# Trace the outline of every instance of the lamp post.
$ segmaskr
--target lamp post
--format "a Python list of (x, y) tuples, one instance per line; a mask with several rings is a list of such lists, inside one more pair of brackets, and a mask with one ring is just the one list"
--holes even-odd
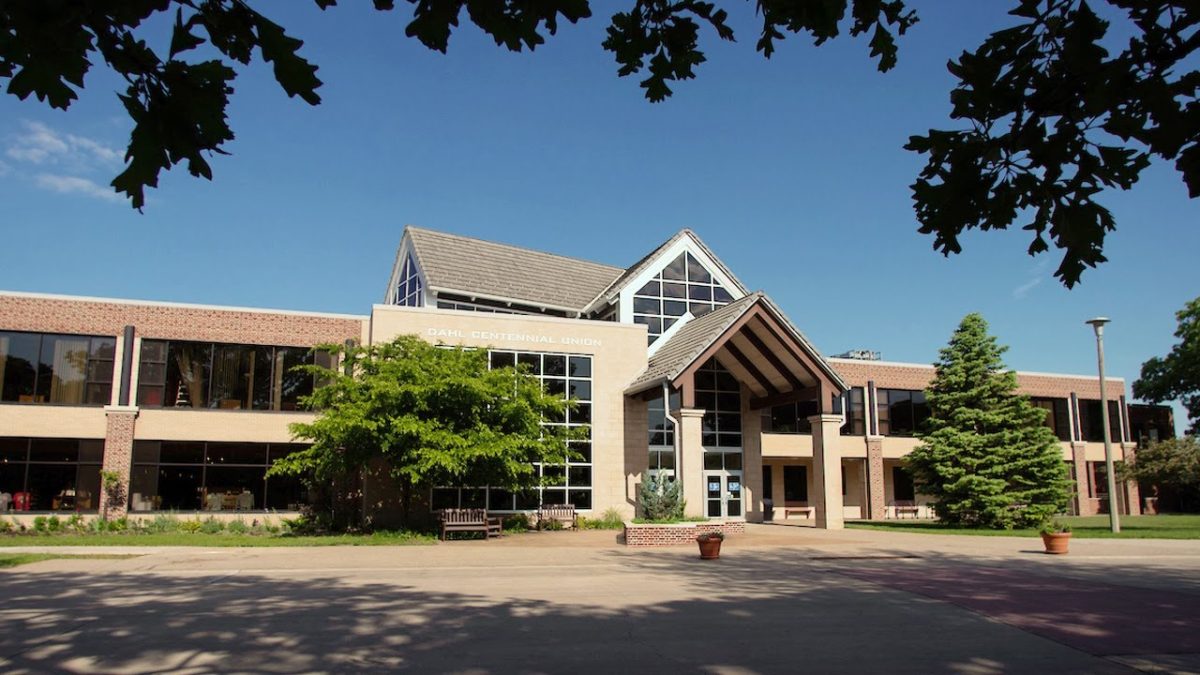
[(1116, 485), (1112, 455), (1109, 416), (1109, 411), (1107, 403), (1104, 359), (1103, 338), (1104, 325), (1111, 320), (1106, 317), (1098, 317), (1085, 321), (1094, 328), (1097, 346), (1099, 378), (1105, 459), (1111, 532), (1120, 533), (1120, 518), (1116, 501)]

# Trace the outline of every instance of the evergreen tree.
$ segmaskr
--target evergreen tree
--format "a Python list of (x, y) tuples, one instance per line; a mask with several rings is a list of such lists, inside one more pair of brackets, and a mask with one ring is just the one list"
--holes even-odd
[(943, 523), (1000, 529), (1038, 525), (1065, 508), (1071, 491), (1067, 471), (1055, 434), (1045, 425), (1045, 411), (1017, 393), (1016, 373), (1005, 368), (1000, 356), (1008, 349), (997, 344), (981, 314), (967, 314), (939, 356), (936, 375), (926, 394), (932, 415), (920, 436), (922, 443), (906, 460), (918, 490), (935, 498), (934, 509)]

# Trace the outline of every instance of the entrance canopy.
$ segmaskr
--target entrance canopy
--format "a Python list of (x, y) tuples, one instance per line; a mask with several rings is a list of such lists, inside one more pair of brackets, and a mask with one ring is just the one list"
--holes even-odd
[(625, 393), (630, 396), (667, 384), (680, 390), (683, 408), (694, 407), (693, 377), (697, 369), (713, 357), (750, 390), (750, 407), (755, 409), (803, 400), (818, 400), (822, 413), (831, 411), (833, 397), (844, 392), (848, 387), (823, 358), (764, 293), (755, 292), (684, 324), (659, 347), (650, 358), (646, 371), (633, 382)]

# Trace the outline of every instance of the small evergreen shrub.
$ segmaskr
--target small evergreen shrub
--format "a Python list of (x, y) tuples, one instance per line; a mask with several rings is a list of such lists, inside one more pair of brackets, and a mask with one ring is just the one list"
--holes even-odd
[(243, 520), (239, 519), (230, 522), (227, 524), (226, 529), (229, 533), (239, 535), (246, 535), (250, 530), (250, 528)]
[(221, 533), (225, 528), (224, 523), (211, 517), (210, 518), (202, 522), (199, 531), (206, 534), (214, 534)]
[(33, 529), (35, 533), (43, 534), (48, 532), (47, 517), (43, 516), (38, 516), (34, 518), (33, 525)]
[(638, 503), (643, 517), (650, 522), (675, 520), (682, 519), (685, 509), (685, 501), (682, 496), (682, 486), (679, 482), (666, 477), (660, 477), (648, 476), (641, 484), (638, 496)]

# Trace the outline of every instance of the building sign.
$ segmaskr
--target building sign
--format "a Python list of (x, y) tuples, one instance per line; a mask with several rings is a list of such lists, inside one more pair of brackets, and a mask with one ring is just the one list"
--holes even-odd
[(513, 342), (546, 345), (601, 347), (603, 342), (599, 339), (561, 334), (544, 334), (509, 332), (500, 332), (481, 330), (465, 330), (442, 328), (430, 328), (426, 330), (426, 337), (442, 340), (467, 340), (491, 343), (502, 342)]

